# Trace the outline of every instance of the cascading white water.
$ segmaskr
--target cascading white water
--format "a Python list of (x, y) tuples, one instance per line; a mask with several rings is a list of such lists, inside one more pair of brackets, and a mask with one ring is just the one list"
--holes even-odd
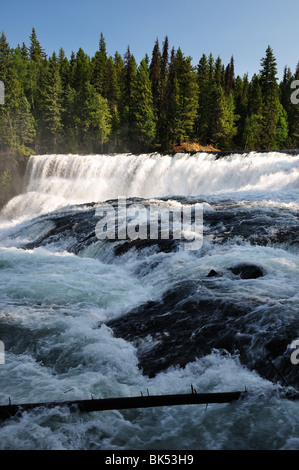
[[(259, 374), (255, 366), (258, 361), (268, 364), (265, 353), (267, 343), (278, 348), (277, 358), (285, 357), (288, 366), (290, 350), (280, 351), (284, 340), (292, 341), (298, 338), (298, 287), (299, 259), (297, 250), (299, 174), (299, 157), (276, 152), (252, 153), (245, 155), (232, 155), (220, 158), (210, 154), (164, 156), (158, 155), (43, 155), (30, 157), (27, 168), (25, 193), (12, 199), (2, 211), (0, 223), (0, 339), (5, 345), (5, 364), (0, 365), (0, 404), (7, 404), (9, 396), (13, 403), (71, 400), (118, 396), (136, 396), (148, 389), (150, 394), (187, 393), (192, 383), (200, 392), (218, 392), (248, 389), (250, 393), (247, 402), (205, 407), (180, 407), (73, 415), (63, 408), (45, 409), (0, 423), (0, 449), (187, 449), (299, 449), (299, 401), (291, 402), (276, 396), (275, 371), (273, 382)], [(163, 204), (170, 209), (179, 202), (170, 196), (185, 196), (185, 204), (193, 203), (197, 196), (204, 201), (206, 232), (201, 252), (184, 250), (156, 251), (151, 245), (137, 250), (133, 247), (123, 255), (114, 251), (114, 243), (103, 243), (92, 238), (94, 207), (62, 208), (70, 205), (103, 201), (120, 197), (165, 198)], [(154, 362), (153, 349), (162, 347), (160, 355), (164, 369), (151, 379), (140, 370), (139, 353)], [(232, 275), (228, 268), (239, 263), (253, 263), (263, 266), (264, 276), (245, 280)], [(136, 312), (132, 329), (136, 342), (118, 336), (108, 322), (117, 319), (123, 327), (132, 310)], [(253, 371), (243, 363), (238, 352), (226, 355), (221, 352), (229, 343), (220, 343), (224, 335), (248, 353), (248, 361), (254, 363)], [(194, 359), (192, 348), (210, 339), (219, 341), (221, 347)], [(198, 307), (200, 299), (218, 307), (204, 312)], [(145, 338), (137, 335), (146, 325), (149, 331)], [(81, 246), (76, 255), (69, 248), (76, 244)], [(185, 367), (179, 364), (184, 356), (188, 359)], [(55, 209), (63, 209), (56, 214), (45, 214)], [(299, 365), (293, 366), (295, 380)], [(217, 277), (207, 275), (215, 269)], [(203, 324), (197, 323), (204, 313)], [(172, 356), (171, 347), (179, 354)]]
[(57, 155), (31, 156), (28, 163), (26, 194), (16, 197), (9, 203), (4, 212), (5, 217), (18, 217), (46, 212), (71, 204), (77, 204), (89, 202), (97, 202), (120, 197), (138, 197), (147, 198), (171, 196), (194, 196), (246, 191), (273, 191), (299, 189), (299, 157), (276, 152), (262, 153), (251, 153), (244, 155), (235, 154), (218, 159), (214, 154), (199, 153), (192, 156), (187, 154), (178, 154), (174, 156), (121, 154), (115, 155)]

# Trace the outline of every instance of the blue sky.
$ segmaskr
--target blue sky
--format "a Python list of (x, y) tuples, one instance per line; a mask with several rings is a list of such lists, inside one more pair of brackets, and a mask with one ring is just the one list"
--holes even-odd
[(269, 43), (277, 60), (279, 78), (281, 78), (285, 64), (294, 71), (299, 59), (299, 0), (142, 0), (24, 0), (0, 1), (0, 28), (6, 35), (8, 41), (12, 47), (25, 42), (28, 46), (32, 27), (35, 27), (39, 41), (48, 55), (62, 47), (68, 57), (81, 47), (90, 55), (94, 55), (98, 45), (101, 31), (106, 41), (108, 54), (114, 55), (116, 50), (123, 56), (128, 44), (138, 63), (147, 52), (150, 57), (157, 37), (161, 46), (167, 34), (171, 47), (180, 47), (185, 55), (193, 57), (193, 64), (196, 66), (202, 54), (212, 53), (215, 58), (219, 55), (226, 66), (233, 54), (235, 61), (236, 73), (242, 75), (247, 72), (250, 79), (252, 74), (259, 71), (262, 58)]

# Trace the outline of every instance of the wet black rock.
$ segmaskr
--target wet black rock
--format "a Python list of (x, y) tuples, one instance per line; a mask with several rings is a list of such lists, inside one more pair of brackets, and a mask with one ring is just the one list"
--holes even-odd
[(213, 269), (212, 269), (207, 276), (208, 277), (217, 277), (221, 275)]
[[(297, 372), (291, 362), (286, 346), (291, 343), (299, 325), (297, 320), (283, 322), (281, 317), (272, 316), (265, 321), (264, 316), (268, 309), (268, 305), (257, 299), (243, 299), (237, 294), (229, 298), (218, 291), (218, 283), (212, 286), (213, 278), (204, 280), (199, 288), (198, 282), (185, 282), (166, 292), (161, 301), (150, 301), (132, 310), (125, 315), (107, 323), (115, 335), (133, 343), (136, 348), (140, 367), (144, 375), (152, 377), (172, 366), (184, 367), (189, 363), (216, 350), (224, 354), (237, 354), (242, 363), (274, 383), (282, 381), (277, 371), (279, 369), (290, 385), (298, 387), (299, 383)], [(279, 331), (280, 337), (279, 341), (275, 340)], [(209, 282), (209, 289), (203, 284)]]
[(242, 279), (256, 279), (264, 276), (264, 270), (259, 266), (252, 264), (242, 263), (235, 266), (229, 268), (229, 272), (230, 270), (234, 275), (238, 276)]

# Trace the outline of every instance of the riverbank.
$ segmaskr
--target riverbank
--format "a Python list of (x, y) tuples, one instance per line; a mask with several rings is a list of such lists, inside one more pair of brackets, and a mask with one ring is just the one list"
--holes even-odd
[(0, 153), (0, 210), (13, 197), (22, 192), (23, 188), (25, 171), (26, 171), (27, 158), (18, 158), (15, 154), (8, 152), (4, 153)]

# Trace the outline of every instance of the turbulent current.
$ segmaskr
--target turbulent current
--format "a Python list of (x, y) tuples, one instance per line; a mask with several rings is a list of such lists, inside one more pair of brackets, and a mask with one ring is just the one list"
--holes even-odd
[[(0, 339), (3, 351), (0, 366), (0, 405), (80, 399), (191, 393), (191, 386), (200, 392), (248, 391), (246, 399), (226, 404), (196, 405), (80, 413), (63, 407), (43, 408), (0, 422), (0, 449), (95, 449), (104, 450), (155, 449), (299, 449), (299, 400), (285, 399), (283, 391), (299, 389), (299, 155), (273, 152), (221, 156), (209, 154), (145, 155), (43, 155), (29, 157), (23, 193), (8, 202), (0, 214)], [(185, 238), (163, 236), (163, 214), (196, 207), (202, 207), (202, 244), (196, 249), (189, 249)], [(140, 237), (142, 224), (148, 229), (149, 220), (132, 216), (128, 209), (144, 207), (143, 215), (159, 208), (159, 237)], [(102, 220), (115, 225), (115, 237), (100, 237), (96, 228)], [(135, 225), (135, 237), (119, 237), (123, 222)]]

